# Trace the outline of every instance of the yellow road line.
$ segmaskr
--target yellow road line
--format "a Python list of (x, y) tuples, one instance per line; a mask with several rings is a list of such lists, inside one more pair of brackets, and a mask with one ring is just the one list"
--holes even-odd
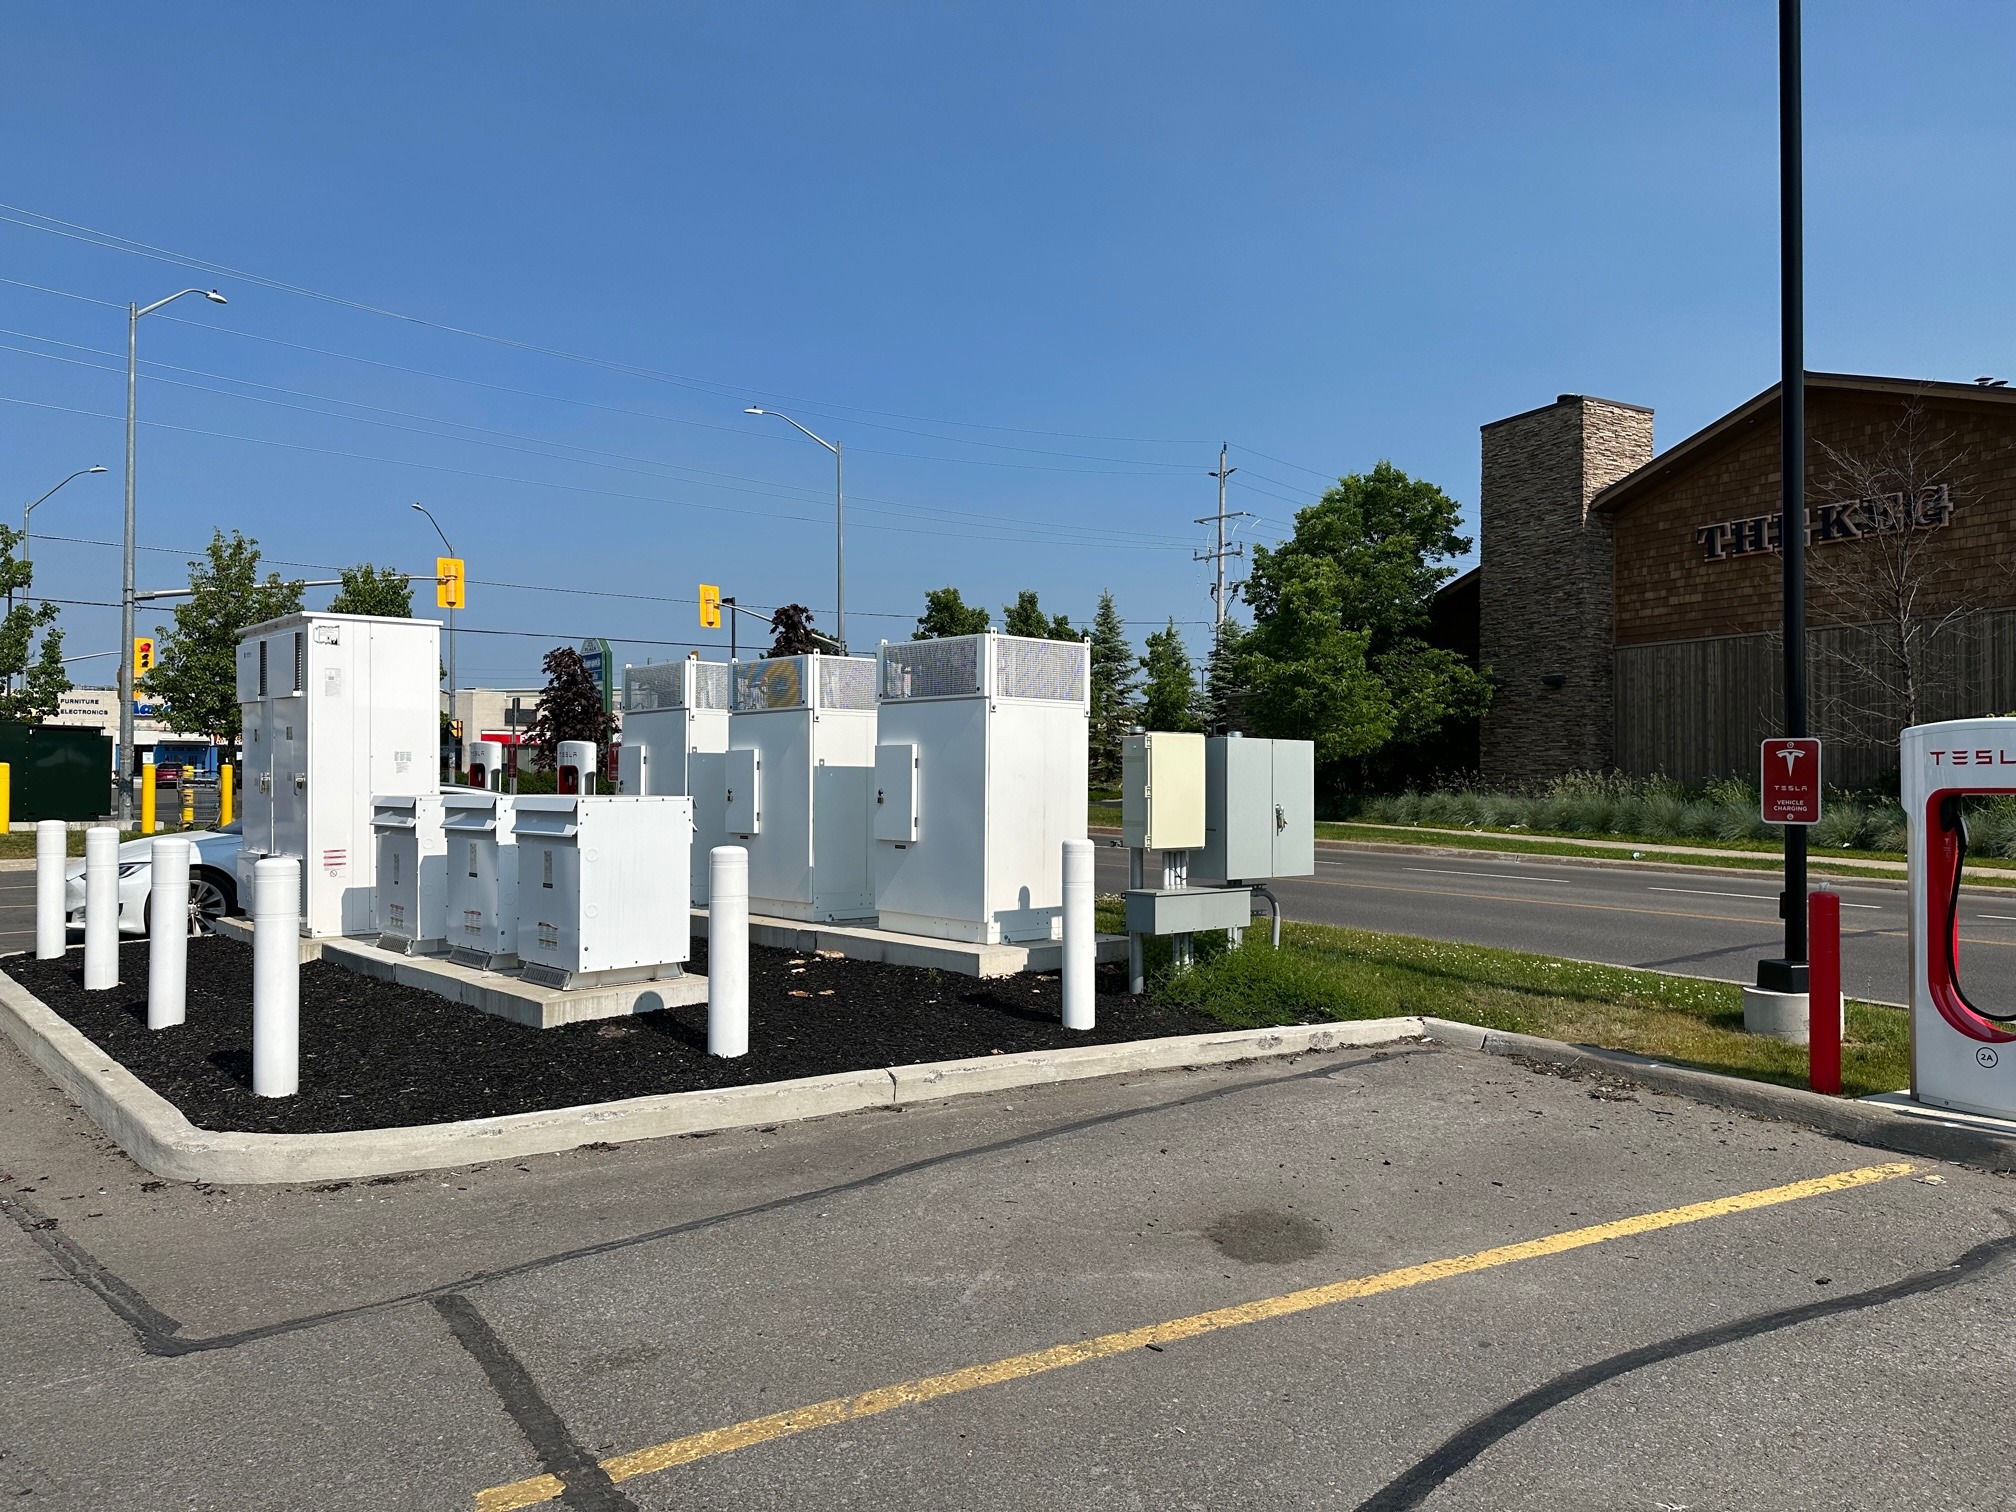
[[(1678, 1226), (1884, 1182), (1911, 1173), (1910, 1162), (1892, 1162), (1667, 1209), (1194, 1314), (1187, 1317), (1102, 1335), (763, 1416), (604, 1459), (600, 1464), (613, 1481), (620, 1482), (744, 1448), (990, 1386), (1215, 1332)], [(559, 1496), (564, 1488), (556, 1476), (542, 1475), (477, 1493), (474, 1512), (516, 1512)]]

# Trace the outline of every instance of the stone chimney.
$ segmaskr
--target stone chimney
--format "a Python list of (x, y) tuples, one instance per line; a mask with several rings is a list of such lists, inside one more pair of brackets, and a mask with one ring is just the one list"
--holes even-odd
[(1654, 414), (1647, 408), (1583, 395), (1563, 395), (1553, 404), (1482, 426), (1480, 513), (1480, 654), (1496, 688), (1482, 727), (1482, 778), (1494, 788), (1531, 784), (1572, 770), (1607, 770), (1613, 763), (1612, 641), (1612, 545), (1610, 520), (1589, 514), (1588, 504), (1598, 491), (1652, 460)]

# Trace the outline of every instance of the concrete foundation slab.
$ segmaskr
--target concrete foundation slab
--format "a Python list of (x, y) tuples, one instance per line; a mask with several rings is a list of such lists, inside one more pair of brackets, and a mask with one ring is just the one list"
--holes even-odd
[(416, 957), (387, 951), (358, 939), (323, 940), (321, 959), (360, 974), (430, 991), (487, 1013), (538, 1028), (652, 1012), (668, 1007), (704, 1003), (707, 995), (706, 977), (692, 973), (640, 982), (568, 990), (530, 982), (521, 977), (482, 970), (440, 957)]
[[(858, 924), (815, 923), (752, 913), (749, 918), (750, 944), (804, 953), (826, 952), (846, 959), (941, 970), (978, 978), (1004, 977), (1026, 972), (1044, 972), (1062, 969), (1062, 941), (1039, 941), (1020, 944), (981, 944), (896, 932)], [(1096, 941), (1098, 962), (1122, 961), (1128, 957), (1126, 936), (1101, 934)], [(704, 908), (693, 911), (692, 933), (699, 939), (707, 936), (708, 914)]]
[[(253, 942), (253, 931), (250, 918), (241, 917), (229, 917), (215, 920), (212, 927), (220, 937), (232, 940), (249, 948)], [(303, 964), (321, 958), (324, 940), (320, 938), (299, 937), (299, 959)]]

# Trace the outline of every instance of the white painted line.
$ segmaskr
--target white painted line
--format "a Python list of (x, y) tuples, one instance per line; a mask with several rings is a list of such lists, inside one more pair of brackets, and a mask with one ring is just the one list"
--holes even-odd
[(1646, 889), (1654, 892), (1745, 899), (1776, 902), (1776, 895), (1739, 893), (1720, 891), (1653, 886)]
[(2016, 922), (2016, 916), (2005, 916), (1989, 914), (1982, 914), (1977, 916), (1979, 919), (2012, 922)]
[(1522, 874), (1506, 874), (1467, 870), (1456, 870), (1410, 867), (1402, 867), (1403, 872), (1439, 875), (1488, 878), (1506, 880), (1546, 882), (1564, 886), (1570, 879)]

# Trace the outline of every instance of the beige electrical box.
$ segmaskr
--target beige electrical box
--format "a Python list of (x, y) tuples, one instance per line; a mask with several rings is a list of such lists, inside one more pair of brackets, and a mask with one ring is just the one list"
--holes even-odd
[(1206, 742), (1201, 733), (1153, 732), (1127, 737), (1123, 745), (1123, 836), (1126, 846), (1166, 851), (1200, 850), (1206, 842), (1205, 805)]

